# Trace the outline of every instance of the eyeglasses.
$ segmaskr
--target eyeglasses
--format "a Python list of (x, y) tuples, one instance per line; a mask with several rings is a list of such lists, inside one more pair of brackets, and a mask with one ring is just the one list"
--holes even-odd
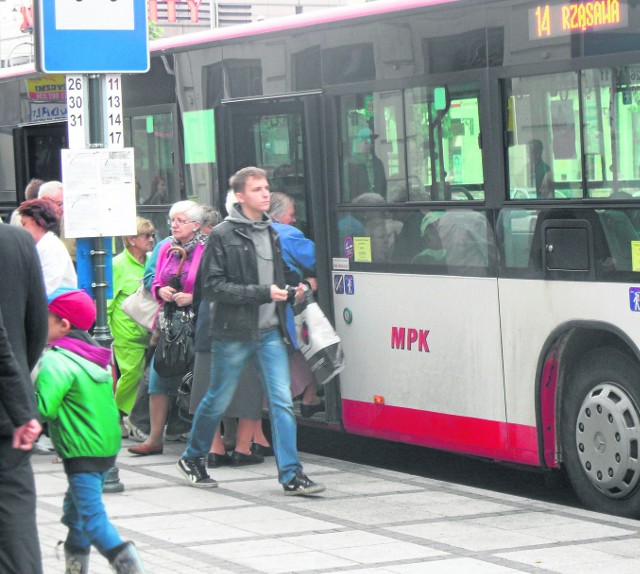
[(182, 226), (188, 223), (192, 223), (195, 221), (190, 220), (170, 219), (168, 219), (167, 222), (168, 225), (171, 226), (174, 224), (179, 225), (177, 226)]
[(137, 235), (138, 237), (143, 238), (149, 239), (154, 238), (154, 233), (142, 233)]

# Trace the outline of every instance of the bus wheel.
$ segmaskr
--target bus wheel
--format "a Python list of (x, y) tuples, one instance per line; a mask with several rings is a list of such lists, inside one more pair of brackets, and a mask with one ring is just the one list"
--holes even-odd
[(640, 393), (640, 370), (631, 358), (615, 348), (601, 348), (588, 353), (581, 361), (571, 380), (567, 381), (562, 406), (562, 434), (561, 439), (564, 464), (571, 483), (577, 495), (586, 506), (601, 512), (636, 518), (640, 517)]

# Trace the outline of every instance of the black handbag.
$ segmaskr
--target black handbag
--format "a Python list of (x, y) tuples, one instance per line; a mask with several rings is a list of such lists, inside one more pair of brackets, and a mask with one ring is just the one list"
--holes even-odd
[(154, 368), (159, 375), (165, 377), (181, 377), (192, 369), (195, 354), (194, 345), (194, 315), (189, 307), (178, 307), (171, 303), (166, 303), (161, 312), (159, 318), (160, 333), (154, 356)]
[(193, 371), (189, 371), (186, 375), (183, 376), (182, 380), (177, 392), (176, 403), (179, 418), (188, 422), (193, 422), (194, 415), (190, 413), (190, 408), (193, 380)]

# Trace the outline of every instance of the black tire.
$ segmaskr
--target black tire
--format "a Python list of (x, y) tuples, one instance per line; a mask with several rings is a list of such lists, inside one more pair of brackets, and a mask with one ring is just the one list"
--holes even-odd
[(608, 347), (591, 351), (580, 361), (571, 378), (565, 384), (561, 413), (561, 441), (563, 462), (574, 491), (585, 506), (600, 512), (635, 518), (640, 516), (640, 368), (629, 356), (614, 348)]

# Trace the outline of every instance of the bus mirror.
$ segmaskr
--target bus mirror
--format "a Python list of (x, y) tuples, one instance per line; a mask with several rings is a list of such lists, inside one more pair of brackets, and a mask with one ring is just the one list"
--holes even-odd
[(434, 103), (436, 111), (443, 111), (447, 109), (447, 91), (445, 87), (435, 87), (433, 93), (434, 99)]

